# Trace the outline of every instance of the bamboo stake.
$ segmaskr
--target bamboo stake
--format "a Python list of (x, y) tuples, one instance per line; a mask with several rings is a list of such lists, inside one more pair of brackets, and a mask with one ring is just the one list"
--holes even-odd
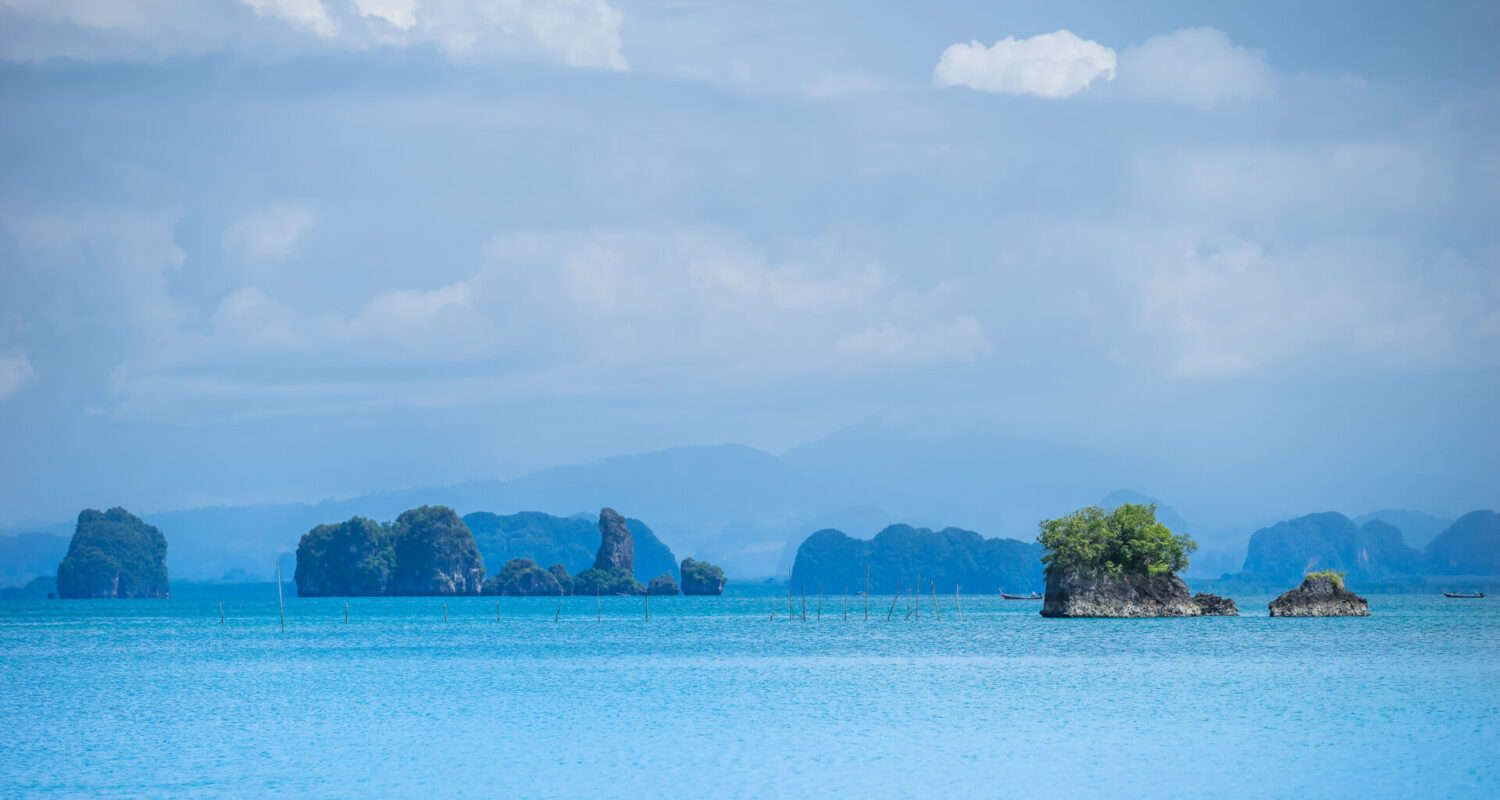
[(225, 619), (222, 599), (219, 603), (219, 607), (221, 614), (221, 624), (225, 624)]
[(770, 597), (771, 605), (771, 610), (770, 621), (774, 621), (776, 613), (774, 602), (774, 594)]
[(892, 617), (895, 606), (901, 596), (901, 579), (898, 578), (898, 584), (896, 593), (894, 597), (888, 613), (888, 622)]
[(906, 620), (911, 620), (914, 610), (911, 600), (913, 591), (914, 590), (908, 589), (907, 600), (908, 598), (908, 611), (906, 616)]
[(865, 580), (864, 607), (864, 617), (867, 622), (869, 613), (869, 576), (870, 566), (867, 561), (867, 566)]
[(963, 622), (963, 617), (958, 583), (955, 586), (955, 601), (957, 608), (960, 622)]
[(443, 621), (444, 623), (448, 622), (446, 604), (444, 601), (443, 606)]
[(940, 608), (935, 591), (935, 581), (930, 581), (930, 588), (932, 593), (934, 606), (936, 615), (938, 622), (941, 619)]
[(278, 603), (280, 614), (280, 619), (281, 631), (284, 632), (285, 628), (284, 602), (282, 594), (282, 582), (278, 555), (276, 563), (276, 576), (278, 595)]
[(346, 614), (345, 623), (348, 624), (349, 620), (349, 605), (346, 601)]
[(496, 617), (498, 623), (501, 619), (500, 614), (500, 603), (497, 599), (496, 604)]
[(560, 612), (562, 607), (563, 599), (564, 595), (560, 591), (558, 606), (555, 613), (554, 618), (554, 622), (558, 621), (560, 617)]

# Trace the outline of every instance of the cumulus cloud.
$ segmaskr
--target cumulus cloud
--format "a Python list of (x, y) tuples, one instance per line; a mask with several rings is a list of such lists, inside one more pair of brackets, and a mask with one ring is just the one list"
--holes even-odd
[(0, 21), (8, 35), (0, 35), (0, 60), (27, 61), (68, 58), (92, 61), (157, 60), (177, 55), (224, 51), (255, 53), (315, 51), (321, 49), (365, 50), (372, 48), (436, 47), (455, 59), (478, 61), (513, 60), (547, 60), (575, 67), (627, 70), (621, 35), (624, 15), (605, 0), (512, 0), (500, 4), (478, 0), (149, 0), (0, 0)]
[(1087, 89), (1097, 78), (1114, 79), (1117, 63), (1115, 51), (1094, 41), (1081, 39), (1066, 29), (1018, 40), (1010, 36), (988, 47), (977, 41), (951, 45), (942, 54), (933, 74), (934, 84), (941, 86), (962, 86), (986, 92), (1033, 95), (1052, 98), (1068, 97)]
[(10, 355), (0, 355), (0, 400), (4, 400), (31, 381), (35, 373), (25, 353)]
[(1274, 79), (1274, 71), (1266, 64), (1265, 52), (1235, 46), (1223, 32), (1211, 27), (1185, 29), (1152, 38), (1140, 45), (1128, 48), (1120, 54), (1120, 91), (1136, 97), (1208, 109), (1220, 104), (1244, 101), (1269, 92)]
[(315, 223), (316, 215), (312, 209), (293, 205), (275, 205), (255, 211), (233, 222), (226, 230), (223, 240), (225, 250), (247, 260), (266, 260), (283, 259), (294, 253), (302, 236)]

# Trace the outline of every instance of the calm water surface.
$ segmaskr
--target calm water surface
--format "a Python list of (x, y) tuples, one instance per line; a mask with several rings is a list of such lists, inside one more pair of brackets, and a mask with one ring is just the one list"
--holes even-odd
[(924, 602), (920, 621), (884, 620), (891, 598), (874, 598), (868, 623), (855, 597), (846, 623), (839, 599), (825, 601), (822, 620), (788, 621), (784, 596), (774, 623), (768, 598), (654, 598), (646, 622), (641, 599), (606, 599), (598, 622), (593, 598), (569, 598), (555, 623), (556, 599), (502, 599), (471, 598), (443, 601), (432, 599), (354, 599), (345, 625), (343, 599), (287, 599), (287, 631), (279, 633), (275, 601), (227, 601), (225, 625), (213, 600), (12, 602), (0, 604), (0, 709), (9, 731), (0, 750), (0, 797), (919, 797), (1031, 797), (1168, 794), (1223, 797), (1500, 797), (1500, 601), (1376, 595), (1370, 619), (1273, 620), (1264, 616), (1267, 597), (1237, 597), (1245, 617), (1172, 620), (1043, 620), (1035, 602), (965, 597), (963, 621), (945, 597), (940, 621)]

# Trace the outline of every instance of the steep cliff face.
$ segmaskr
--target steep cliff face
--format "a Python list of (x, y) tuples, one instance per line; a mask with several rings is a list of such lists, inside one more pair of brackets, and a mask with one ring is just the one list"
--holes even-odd
[(404, 512), (393, 524), (383, 525), (358, 517), (336, 525), (319, 525), (302, 537), (298, 547), (295, 574), (299, 596), (400, 596), (479, 595), (486, 571), (471, 533), (450, 507), (426, 506)]
[(1258, 531), (1251, 537), (1243, 570), (1248, 577), (1295, 580), (1307, 572), (1328, 569), (1344, 572), (1358, 579), (1377, 578), (1414, 574), (1421, 569), (1421, 555), (1403, 542), (1401, 532), (1389, 523), (1373, 519), (1360, 526), (1336, 511), (1298, 517)]
[(122, 508), (116, 507), (105, 512), (89, 509), (81, 512), (67, 553), (57, 568), (57, 593), (60, 598), (166, 598), (169, 593), (166, 563), (167, 541), (160, 531)]
[(301, 538), (297, 549), (294, 576), (299, 596), (375, 596), (385, 594), (396, 561), (390, 529), (366, 518), (355, 517), (343, 523), (319, 525)]
[(1117, 578), (1106, 575), (1092, 575), (1077, 571), (1054, 571), (1048, 577), (1042, 613), (1046, 617), (1160, 617), (1237, 616), (1238, 612), (1234, 600), (1204, 593), (1191, 595), (1184, 581), (1173, 573), (1152, 577), (1144, 575), (1127, 575)]
[(1282, 594), (1269, 603), (1269, 615), (1275, 617), (1370, 616), (1367, 600), (1344, 588), (1342, 580), (1329, 575), (1308, 575), (1299, 586)]
[(609, 571), (623, 571), (633, 575), (634, 563), (634, 541), (625, 519), (611, 508), (605, 508), (600, 511), (599, 526), (601, 542), (593, 567), (597, 569)]
[(682, 588), (683, 595), (721, 595), (727, 582), (722, 569), (716, 565), (686, 557), (681, 564)]
[(1431, 542), (1426, 549), (1425, 560), (1431, 571), (1441, 574), (1500, 575), (1500, 515), (1490, 509), (1467, 513)]
[(478, 595), (486, 574), (483, 563), (471, 532), (452, 509), (444, 506), (425, 506), (402, 513), (393, 526), (396, 562), (388, 592), (393, 595)]

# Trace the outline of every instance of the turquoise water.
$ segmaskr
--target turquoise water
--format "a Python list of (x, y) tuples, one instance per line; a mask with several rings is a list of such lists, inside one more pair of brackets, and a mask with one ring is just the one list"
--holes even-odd
[(1370, 619), (1269, 620), (1264, 597), (1237, 597), (1246, 617), (1164, 620), (1044, 620), (1035, 602), (966, 597), (962, 622), (946, 597), (940, 621), (924, 602), (920, 621), (884, 620), (890, 599), (873, 598), (870, 622), (862, 620), (858, 598), (846, 623), (838, 599), (826, 601), (822, 620), (787, 621), (785, 597), (773, 623), (768, 598), (652, 598), (649, 622), (640, 598), (606, 599), (598, 622), (593, 598), (569, 598), (555, 623), (556, 599), (504, 599), (458, 599), (428, 599), (354, 599), (345, 625), (343, 599), (288, 599), (286, 633), (279, 633), (275, 601), (228, 601), (223, 626), (213, 600), (18, 602), (0, 604), (0, 708), (9, 731), (0, 752), (0, 797), (919, 797), (1030, 797), (1170, 794), (1223, 797), (1500, 797), (1500, 601), (1372, 595)]

